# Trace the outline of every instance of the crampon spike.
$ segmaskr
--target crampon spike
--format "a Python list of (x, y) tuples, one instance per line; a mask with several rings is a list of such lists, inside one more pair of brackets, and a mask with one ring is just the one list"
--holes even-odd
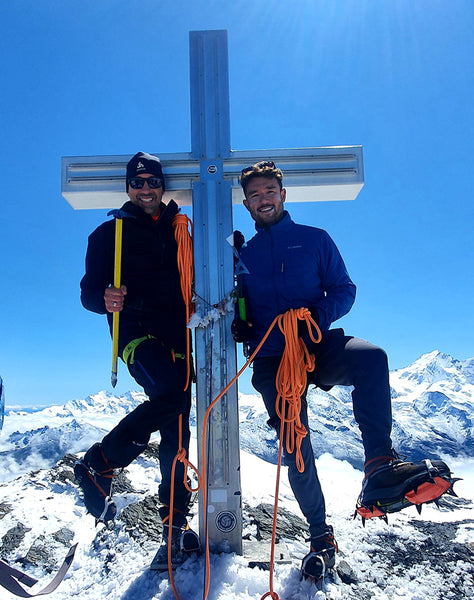
[(386, 521), (387, 515), (374, 506), (370, 507), (370, 508), (365, 506), (361, 506), (356, 508), (356, 512), (362, 519), (364, 526), (366, 520), (371, 518), (378, 517), (382, 518)]
[(454, 491), (453, 487), (455, 482), (462, 480), (462, 478), (453, 478), (449, 481), (451, 482), (451, 486), (447, 491), (446, 493), (457, 498), (458, 496)]

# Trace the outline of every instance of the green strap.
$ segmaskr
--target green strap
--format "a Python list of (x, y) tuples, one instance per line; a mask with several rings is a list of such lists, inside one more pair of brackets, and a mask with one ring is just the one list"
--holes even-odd
[[(122, 353), (122, 357), (123, 361), (127, 364), (134, 364), (134, 358), (135, 352), (138, 346), (143, 342), (150, 339), (158, 339), (154, 336), (148, 333), (148, 335), (138, 338), (131, 340), (124, 349)], [(185, 359), (187, 355), (183, 354), (177, 353), (171, 348), (173, 359)]]
[(156, 337), (152, 335), (148, 334), (148, 335), (138, 338), (131, 340), (124, 349), (122, 355), (123, 361), (127, 364), (134, 364), (134, 357), (136, 349), (142, 342), (151, 339), (156, 339)]

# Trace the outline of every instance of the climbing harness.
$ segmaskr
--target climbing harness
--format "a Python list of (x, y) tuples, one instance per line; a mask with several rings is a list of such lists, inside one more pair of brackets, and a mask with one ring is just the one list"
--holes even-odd
[(125, 364), (134, 364), (135, 358), (135, 352), (138, 346), (144, 341), (154, 339), (158, 339), (154, 336), (148, 333), (148, 335), (133, 339), (126, 345), (122, 353), (122, 358)]

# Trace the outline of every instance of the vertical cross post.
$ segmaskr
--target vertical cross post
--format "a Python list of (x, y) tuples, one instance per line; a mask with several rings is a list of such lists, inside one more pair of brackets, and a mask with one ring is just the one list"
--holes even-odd
[[(205, 315), (222, 303), (233, 287), (233, 255), (225, 245), (225, 239), (232, 231), (232, 197), (231, 182), (224, 180), (223, 161), (230, 156), (230, 132), (227, 45), (226, 31), (190, 32), (191, 110), (191, 155), (200, 162), (200, 179), (193, 184), (193, 221), (199, 224), (194, 230), (195, 284), (197, 312)], [(242, 553), (242, 533), (237, 386), (233, 386), (212, 410), (205, 440), (206, 455), (207, 507), (200, 501), (200, 532), (202, 540), (204, 535), (203, 527), (206, 521), (211, 548)], [(226, 386), (237, 370), (235, 346), (229, 334), (232, 315), (224, 313), (222, 317), (210, 323), (208, 328), (196, 328), (197, 417), (199, 464), (203, 464), (201, 441), (205, 414), (209, 405)]]

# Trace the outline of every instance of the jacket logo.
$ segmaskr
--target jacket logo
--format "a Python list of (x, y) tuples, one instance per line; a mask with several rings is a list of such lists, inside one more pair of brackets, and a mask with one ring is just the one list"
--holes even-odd
[(302, 248), (302, 245), (296, 245), (292, 246), (289, 246), (288, 249), (295, 249)]

